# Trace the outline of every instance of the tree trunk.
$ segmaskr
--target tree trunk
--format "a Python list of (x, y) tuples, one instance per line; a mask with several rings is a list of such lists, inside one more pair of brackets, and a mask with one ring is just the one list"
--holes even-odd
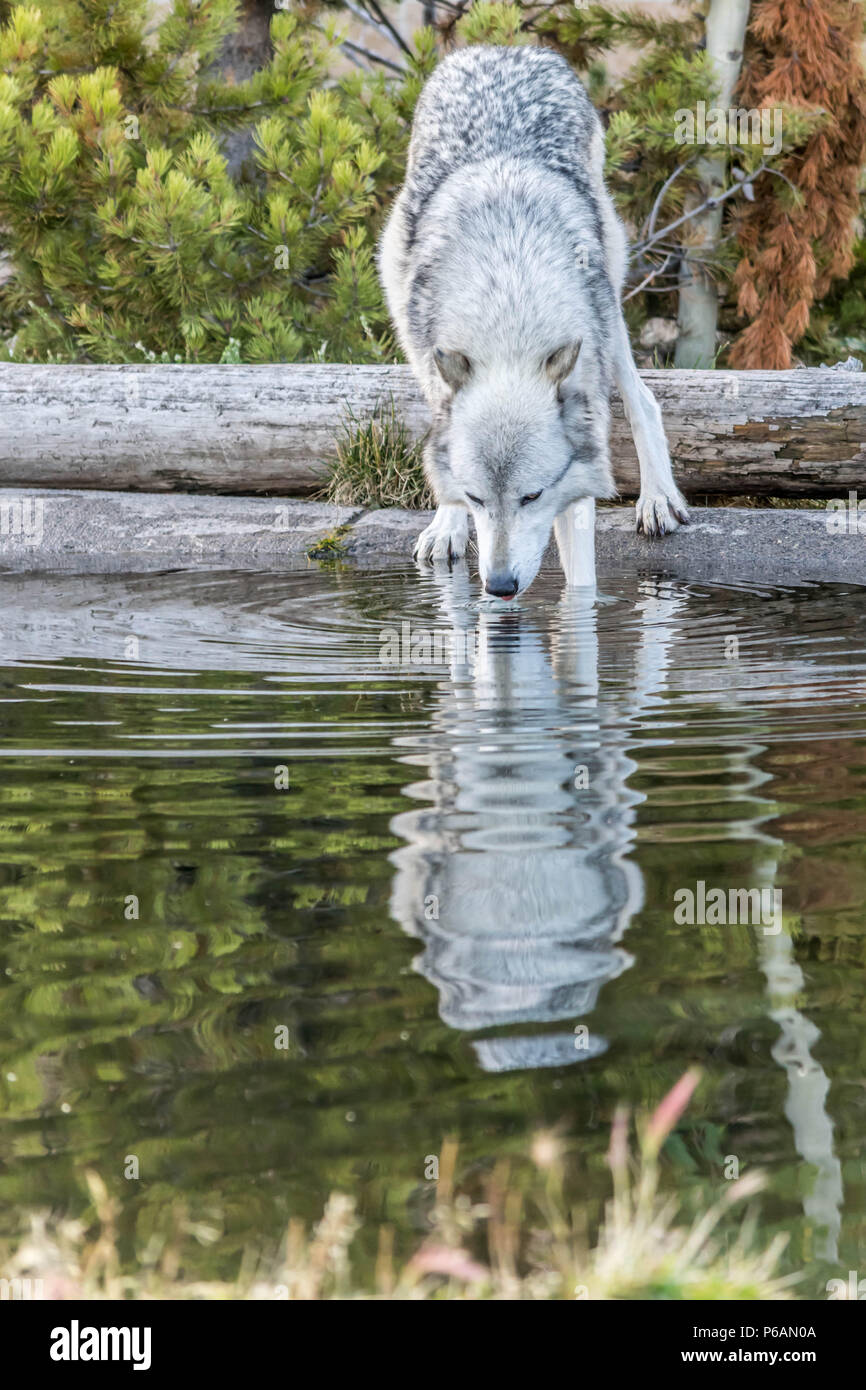
[[(680, 269), (678, 315), (679, 335), (675, 352), (675, 366), (682, 368), (711, 368), (715, 359), (718, 300), (716, 285), (705, 271), (702, 260), (712, 255), (718, 245), (724, 208), (715, 206), (695, 217), (688, 225), (688, 237)], [(711, 0), (706, 22), (706, 51), (717, 71), (720, 87), (717, 103), (724, 111), (730, 107), (740, 73), (743, 46), (750, 8), (749, 0)], [(709, 197), (718, 196), (724, 189), (729, 157), (726, 147), (714, 147), (697, 162), (699, 188), (691, 197), (691, 207), (698, 206)]]

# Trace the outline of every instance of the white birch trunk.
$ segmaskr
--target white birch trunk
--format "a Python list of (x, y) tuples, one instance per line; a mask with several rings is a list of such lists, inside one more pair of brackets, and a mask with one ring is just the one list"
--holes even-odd
[[(718, 302), (716, 286), (695, 257), (711, 255), (718, 245), (721, 229), (723, 209), (715, 206), (700, 214), (687, 224), (688, 236), (687, 250), (680, 268), (678, 318), (679, 334), (675, 354), (675, 366), (683, 368), (711, 368), (715, 357)], [(741, 69), (743, 43), (749, 16), (750, 0), (711, 0), (706, 22), (706, 51), (718, 74), (720, 89), (716, 104), (726, 111), (730, 106)], [(698, 206), (709, 196), (717, 196), (724, 189), (728, 160), (727, 148), (715, 147), (700, 159), (697, 168), (701, 188), (692, 197), (692, 206)]]

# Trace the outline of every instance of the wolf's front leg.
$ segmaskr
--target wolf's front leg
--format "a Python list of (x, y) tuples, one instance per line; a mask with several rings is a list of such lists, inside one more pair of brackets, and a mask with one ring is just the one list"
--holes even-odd
[(595, 548), (595, 498), (584, 498), (566, 508), (555, 520), (554, 531), (561, 564), (568, 587), (588, 587), (596, 585)]
[(463, 507), (451, 505), (438, 506), (434, 519), (420, 534), (414, 552), (415, 560), (432, 562), (457, 560), (465, 555), (468, 542), (468, 511)]
[(680, 522), (688, 523), (689, 517), (687, 505), (674, 480), (659, 406), (653, 394), (641, 379), (634, 362), (625, 322), (620, 315), (614, 350), (614, 371), (636, 447), (640, 469), (640, 495), (636, 504), (636, 530), (650, 536), (657, 536), (675, 530)]

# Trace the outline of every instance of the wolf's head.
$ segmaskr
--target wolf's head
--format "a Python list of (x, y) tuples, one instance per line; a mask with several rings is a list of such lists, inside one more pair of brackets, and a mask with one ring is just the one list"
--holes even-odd
[(436, 367), (451, 392), (444, 413), (435, 430), (431, 469), (439, 503), (467, 506), (475, 519), (480, 577), (487, 593), (509, 600), (528, 587), (538, 572), (556, 516), (570, 504), (584, 497), (611, 497), (614, 493), (607, 443), (609, 413), (606, 390), (601, 390), (592, 363), (578, 364), (581, 342), (571, 341), (554, 348), (535, 361), (509, 369), (500, 363), (486, 367), (458, 349), (444, 346), (435, 349)]

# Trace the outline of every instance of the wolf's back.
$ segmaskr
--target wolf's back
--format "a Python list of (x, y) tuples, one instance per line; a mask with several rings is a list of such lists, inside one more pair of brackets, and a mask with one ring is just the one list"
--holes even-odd
[[(603, 180), (604, 140), (600, 122), (584, 90), (564, 59), (548, 49), (477, 46), (449, 55), (428, 79), (416, 106), (406, 177), (380, 242), (379, 268), (388, 303), (404, 351), (434, 410), (441, 407), (444, 387), (433, 356), (436, 343), (454, 344), (474, 363), (519, 372), (580, 330), (582, 390), (592, 395), (599, 420), (608, 389), (610, 352), (624, 244)], [(524, 405), (532, 392), (528, 389), (516, 394)], [(500, 375), (497, 392), (507, 392)]]
[(541, 48), (477, 46), (457, 51), (442, 62), (426, 84), (415, 113), (406, 180), (409, 220), (414, 221), (445, 178), (462, 166), (496, 156), (530, 160), (564, 174), (581, 186), (585, 183), (589, 146), (601, 136), (599, 119), (579, 81), (561, 56)]

